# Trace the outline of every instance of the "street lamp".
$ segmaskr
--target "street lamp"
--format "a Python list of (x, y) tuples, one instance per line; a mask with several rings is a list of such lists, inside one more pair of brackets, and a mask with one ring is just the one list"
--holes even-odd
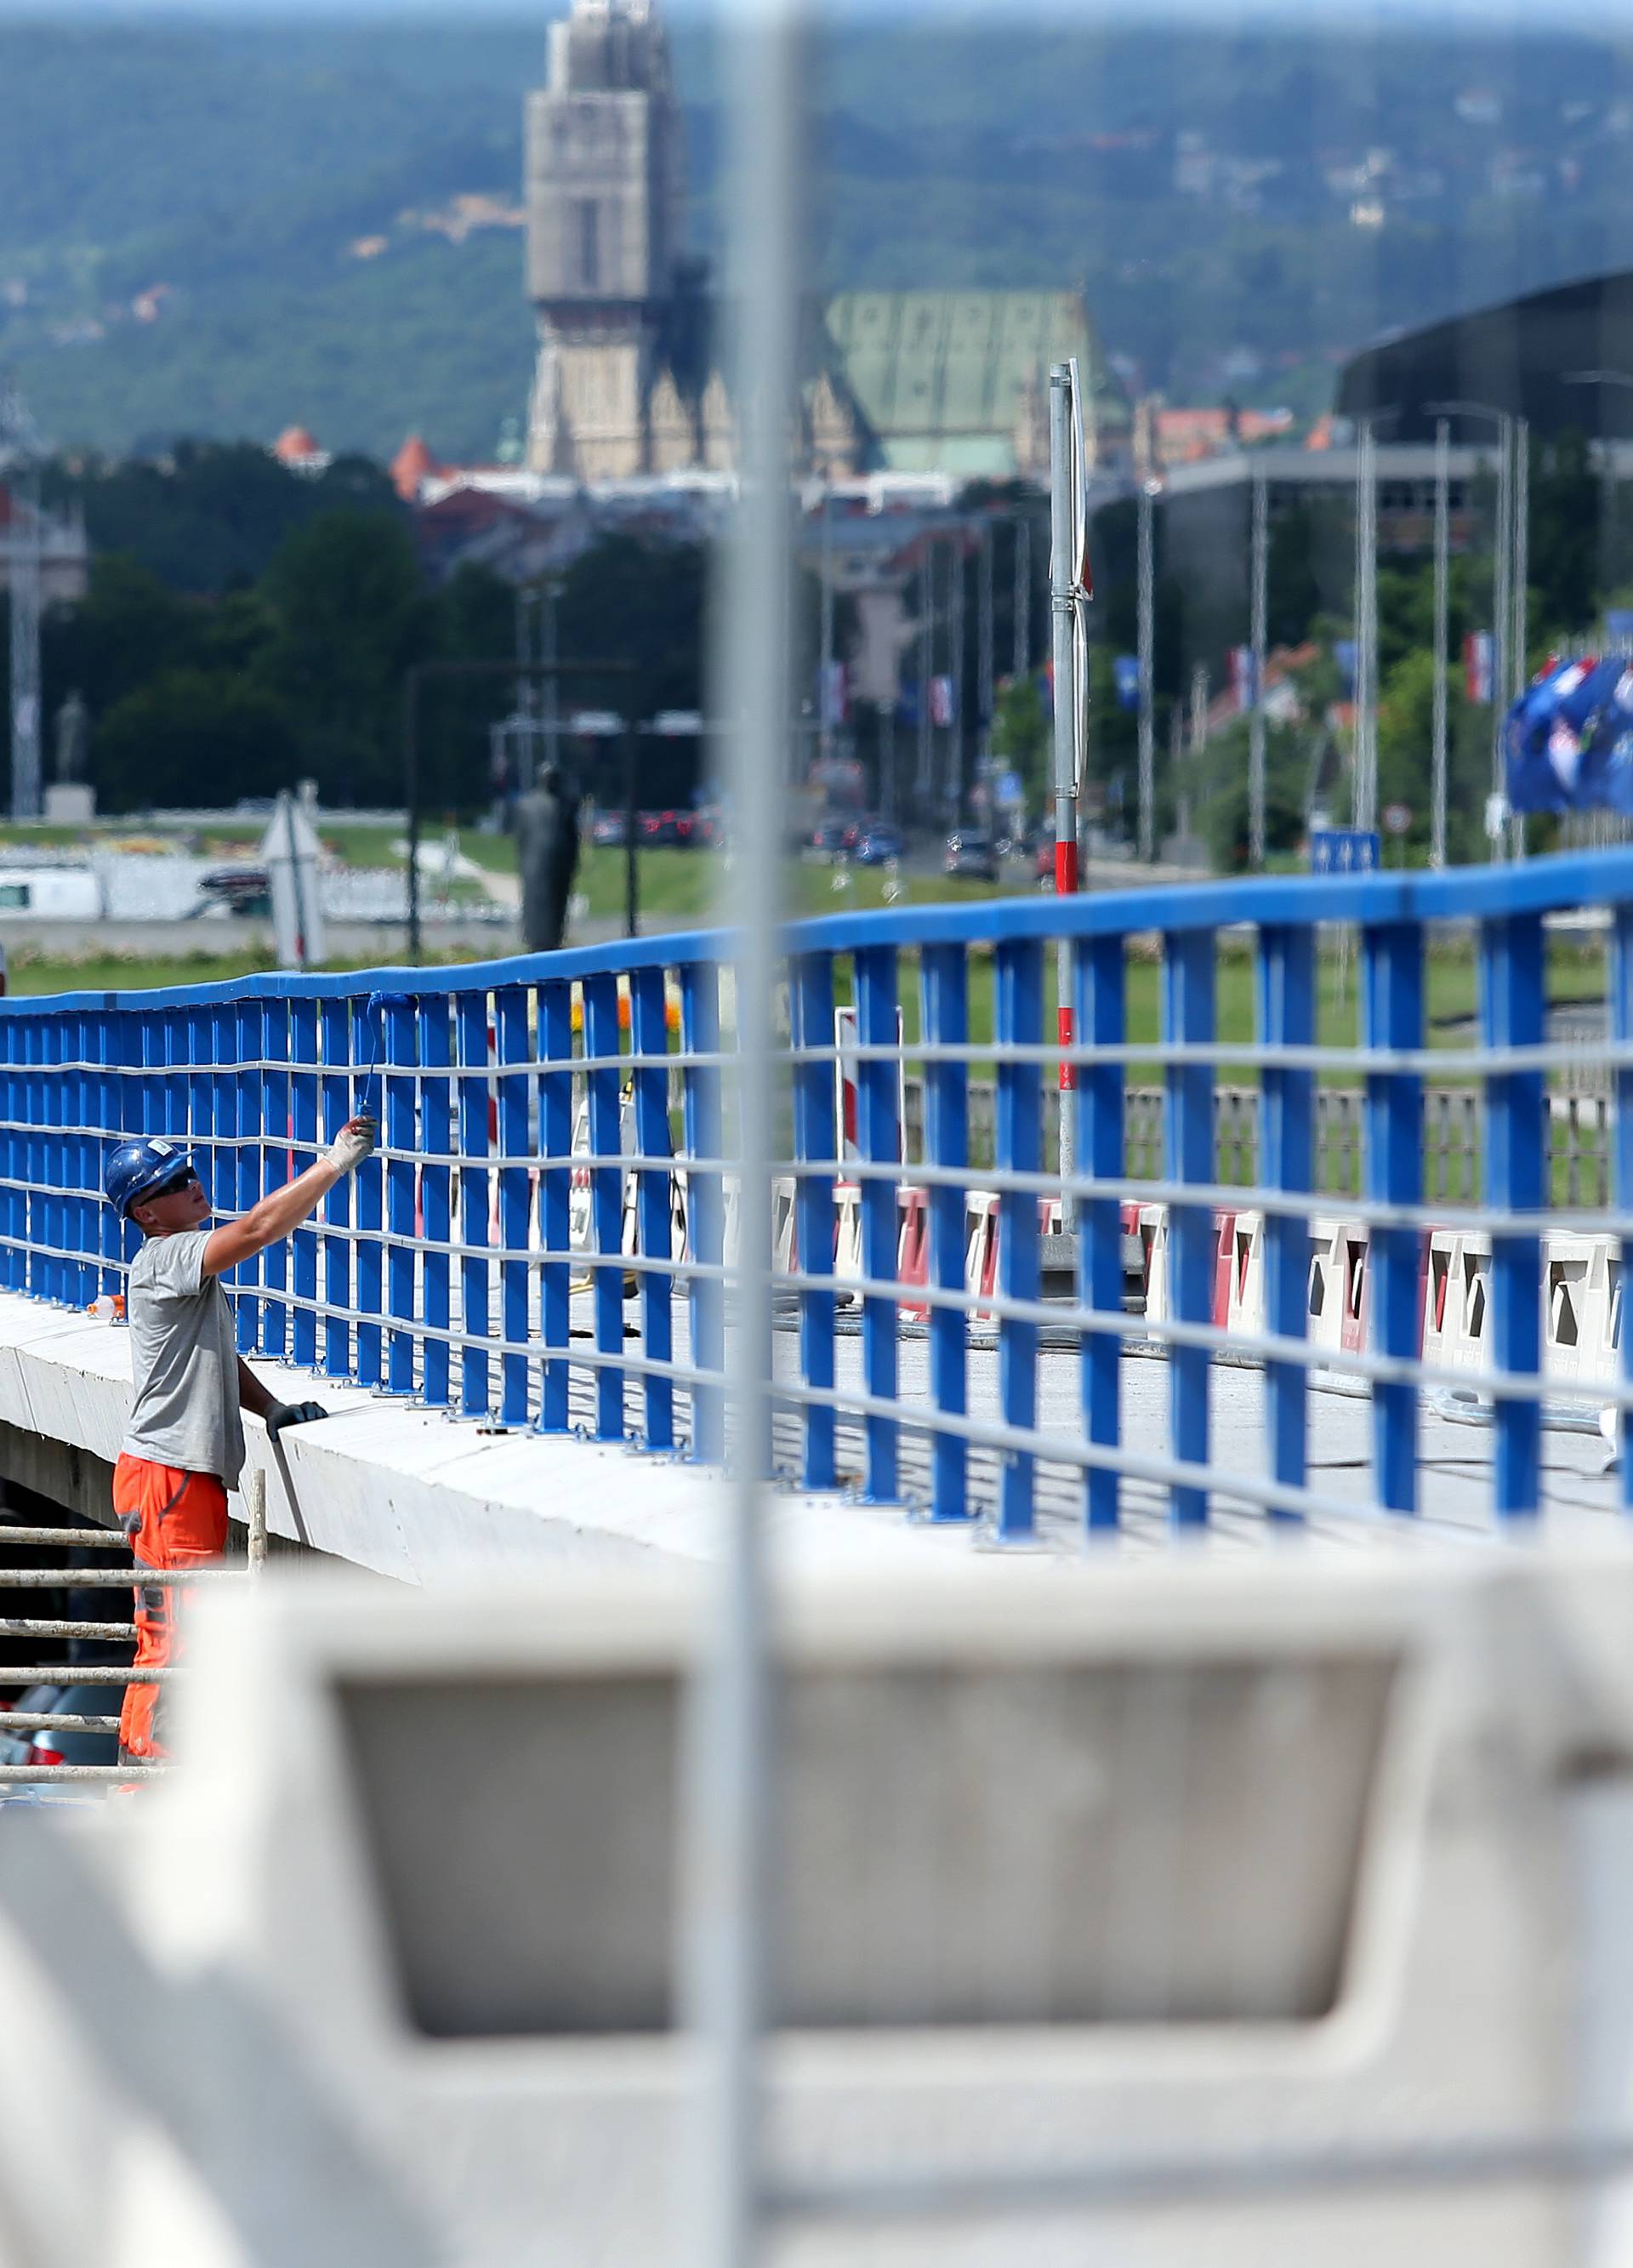
[[(1608, 588), (1613, 570), (1611, 549), (1616, 499), (1616, 476), (1610, 438), (1603, 430), (1601, 418), (1601, 571)], [(1606, 387), (1633, 393), (1633, 375), (1617, 369), (1598, 369), (1564, 373), (1565, 384)]]
[[(1492, 794), (1500, 799), (1504, 793), (1503, 725), (1507, 703), (1523, 686), (1526, 656), (1526, 563), (1528, 512), (1528, 420), (1490, 404), (1458, 399), (1423, 404), (1425, 410), (1440, 417), (1482, 417), (1496, 423), (1499, 440), (1497, 526), (1494, 563)], [(1516, 497), (1515, 457), (1526, 467), (1526, 497)]]
[(1355, 795), (1354, 824), (1370, 831), (1377, 823), (1377, 770), (1375, 734), (1377, 693), (1377, 488), (1374, 433), (1378, 424), (1390, 422), (1400, 414), (1397, 405), (1387, 405), (1362, 415), (1355, 420), (1357, 448), (1356, 560), (1353, 601), (1356, 652), (1354, 776)]

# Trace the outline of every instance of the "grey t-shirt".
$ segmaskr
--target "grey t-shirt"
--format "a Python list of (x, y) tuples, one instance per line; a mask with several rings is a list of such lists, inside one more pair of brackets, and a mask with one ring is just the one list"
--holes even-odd
[(135, 1397), (122, 1448), (130, 1455), (188, 1471), (215, 1474), (230, 1488), (236, 1485), (244, 1459), (235, 1336), (231, 1310), (220, 1280), (202, 1273), (209, 1227), (145, 1240), (129, 1266), (127, 1296)]

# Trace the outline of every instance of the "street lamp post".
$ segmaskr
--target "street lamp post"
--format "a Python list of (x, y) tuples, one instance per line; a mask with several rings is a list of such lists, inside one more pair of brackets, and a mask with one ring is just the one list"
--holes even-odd
[(1154, 857), (1154, 504), (1160, 485), (1151, 478), (1142, 482), (1138, 502), (1138, 778), (1137, 848), (1141, 862), (1150, 864)]
[(1513, 666), (1514, 589), (1518, 546), (1513, 469), (1514, 442), (1517, 426), (1529, 435), (1526, 421), (1500, 408), (1464, 399), (1425, 403), (1425, 409), (1439, 417), (1481, 417), (1493, 422), (1498, 432), (1497, 524), (1494, 553), (1492, 777), (1492, 798), (1501, 799), (1504, 793), (1503, 727)]
[[(1618, 494), (1611, 439), (1600, 420), (1601, 475), (1601, 575), (1608, 590), (1614, 571), (1613, 534)], [(1566, 384), (1598, 387), (1633, 394), (1633, 374), (1620, 370), (1605, 368), (1565, 373)]]

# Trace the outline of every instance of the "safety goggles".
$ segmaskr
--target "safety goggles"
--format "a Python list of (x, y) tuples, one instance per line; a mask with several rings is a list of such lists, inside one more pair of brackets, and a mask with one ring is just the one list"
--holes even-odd
[(197, 1169), (189, 1163), (174, 1169), (159, 1181), (141, 1191), (132, 1202), (145, 1202), (163, 1197), (179, 1191), (201, 1180)]

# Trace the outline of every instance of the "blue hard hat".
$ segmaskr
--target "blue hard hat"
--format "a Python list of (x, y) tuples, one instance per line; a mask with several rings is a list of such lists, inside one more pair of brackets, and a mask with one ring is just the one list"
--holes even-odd
[(169, 1182), (179, 1182), (188, 1172), (197, 1170), (187, 1148), (159, 1138), (140, 1138), (121, 1143), (110, 1156), (104, 1174), (104, 1195), (121, 1217), (128, 1219), (131, 1205)]

